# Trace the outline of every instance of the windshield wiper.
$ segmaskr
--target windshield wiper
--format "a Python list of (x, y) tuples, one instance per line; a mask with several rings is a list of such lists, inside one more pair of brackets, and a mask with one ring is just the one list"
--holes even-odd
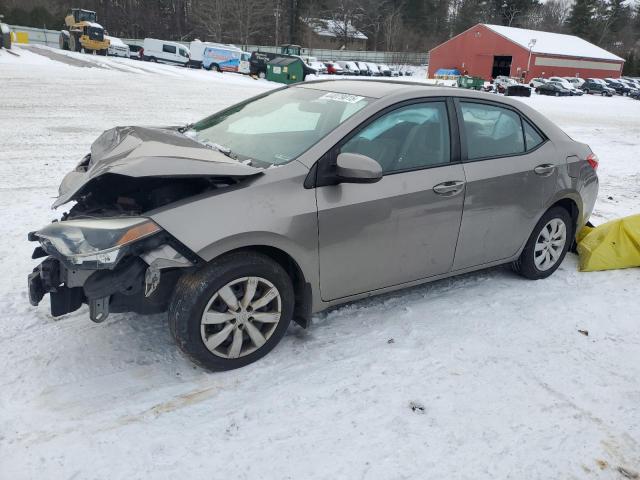
[(195, 124), (196, 123), (190, 123), (185, 125), (182, 127), (180, 127), (176, 130), (180, 133), (184, 133), (188, 130), (192, 128)]
[(207, 147), (215, 150), (218, 151), (226, 156), (235, 160), (237, 160), (237, 156), (231, 151), (231, 149), (223, 145), (218, 144), (213, 142), (203, 141), (201, 139), (200, 143), (201, 143)]

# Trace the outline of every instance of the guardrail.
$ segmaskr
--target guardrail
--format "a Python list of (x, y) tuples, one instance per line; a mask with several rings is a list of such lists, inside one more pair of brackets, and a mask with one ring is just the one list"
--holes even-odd
[[(428, 53), (408, 52), (359, 51), (303, 48), (300, 55), (315, 57), (321, 61), (361, 61), (394, 65), (424, 65), (428, 64), (429, 57)], [(52, 46), (58, 46), (60, 31), (10, 25), (10, 29), (15, 32), (26, 32), (30, 43)], [(280, 48), (275, 46), (251, 45), (239, 46), (249, 53), (258, 50), (264, 52), (279, 53)], [(144, 39), (129, 39), (123, 38), (122, 41), (127, 44), (142, 45)], [(175, 42), (181, 44), (189, 47), (189, 42)]]
[(10, 30), (16, 33), (23, 32), (28, 35), (28, 43), (33, 44), (37, 44), (51, 46), (58, 46), (60, 31), (43, 28), (38, 28), (28, 27), (9, 25)]

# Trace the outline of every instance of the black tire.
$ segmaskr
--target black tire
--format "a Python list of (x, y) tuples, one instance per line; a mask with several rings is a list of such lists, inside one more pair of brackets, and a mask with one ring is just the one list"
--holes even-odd
[[(168, 315), (170, 331), (180, 349), (196, 363), (204, 368), (214, 371), (223, 371), (242, 367), (256, 361), (271, 351), (285, 334), (293, 316), (294, 306), (294, 294), (291, 279), (283, 268), (267, 256), (255, 252), (245, 251), (226, 255), (209, 263), (197, 271), (182, 276), (176, 286), (169, 308)], [(259, 276), (271, 282), (279, 291), (281, 299), (281, 316), (275, 330), (262, 346), (253, 352), (235, 359), (223, 358), (212, 353), (204, 344), (201, 334), (201, 320), (205, 307), (216, 292), (231, 281), (247, 276)]]
[[(574, 227), (572, 219), (567, 210), (561, 207), (551, 207), (540, 219), (534, 228), (518, 260), (512, 263), (513, 270), (526, 278), (533, 280), (544, 279), (554, 273), (556, 269), (560, 266), (566, 254), (574, 239)], [(539, 270), (534, 261), (534, 253), (535, 245), (543, 229), (551, 220), (556, 218), (562, 220), (566, 229), (566, 240), (562, 251), (559, 258), (554, 265), (547, 270)]]

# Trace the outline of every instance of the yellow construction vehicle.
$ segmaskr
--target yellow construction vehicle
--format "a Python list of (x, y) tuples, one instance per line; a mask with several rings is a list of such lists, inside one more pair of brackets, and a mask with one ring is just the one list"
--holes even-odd
[(79, 52), (91, 53), (95, 52), (100, 55), (106, 55), (110, 44), (109, 40), (105, 38), (105, 30), (100, 24), (96, 23), (97, 19), (96, 12), (88, 10), (74, 8), (69, 10), (65, 18), (64, 25), (65, 30), (61, 31), (59, 39), (59, 45), (61, 49)]

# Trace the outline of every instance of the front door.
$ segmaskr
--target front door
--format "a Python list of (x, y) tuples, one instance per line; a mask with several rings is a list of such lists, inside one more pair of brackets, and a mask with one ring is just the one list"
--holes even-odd
[(514, 110), (488, 102), (459, 101), (459, 116), (462, 120), (462, 137), (464, 164), (466, 179), (466, 195), (459, 239), (455, 257), (454, 270), (477, 266), (509, 258), (515, 255), (528, 238), (542, 210), (556, 192), (559, 169), (564, 166), (564, 158), (558, 158), (555, 148), (530, 122)]
[(371, 291), (448, 272), (452, 266), (463, 206), (465, 181), (463, 169), (460, 163), (452, 163), (452, 159), (458, 160), (458, 153), (452, 155), (451, 135), (446, 103), (442, 100), (405, 104), (382, 114), (349, 137), (334, 153), (349, 152), (367, 155), (380, 163), (384, 174), (382, 180), (374, 184), (343, 184), (317, 187), (321, 297), (326, 301)]

